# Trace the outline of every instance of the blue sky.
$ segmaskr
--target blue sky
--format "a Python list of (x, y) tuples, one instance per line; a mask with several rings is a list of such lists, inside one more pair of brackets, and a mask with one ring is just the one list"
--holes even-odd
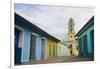
[(31, 22), (39, 27), (53, 36), (61, 40), (67, 40), (68, 26), (68, 20), (71, 18), (73, 18), (75, 23), (75, 32), (77, 33), (86, 23), (94, 14), (94, 9), (92, 8), (85, 8), (75, 7), (59, 6), (50, 6), (42, 5), (26, 4), (15, 4), (15, 12), (20, 15), (22, 16)]

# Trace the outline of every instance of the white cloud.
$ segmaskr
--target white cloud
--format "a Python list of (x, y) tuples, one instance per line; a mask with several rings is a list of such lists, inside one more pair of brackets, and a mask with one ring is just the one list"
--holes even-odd
[(15, 12), (21, 15), (31, 22), (38, 26), (47, 32), (55, 37), (60, 39), (63, 40), (67, 40), (68, 27), (67, 23), (68, 25), (68, 21), (71, 16), (74, 20), (75, 22), (75, 31), (78, 32), (89, 19), (94, 15), (93, 10), (94, 9), (88, 8), (79, 8), (67, 7), (61, 6), (63, 7), (59, 6), (51, 6), (35, 5), (30, 4), (32, 5), (27, 4), (29, 5), (27, 5), (23, 4), (25, 5), (21, 4), (15, 4)]

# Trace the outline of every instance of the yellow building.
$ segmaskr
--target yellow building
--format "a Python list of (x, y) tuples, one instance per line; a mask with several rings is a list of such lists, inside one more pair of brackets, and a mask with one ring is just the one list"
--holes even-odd
[(68, 46), (69, 47), (71, 51), (70, 50), (71, 55), (77, 56), (78, 55), (78, 51), (76, 45), (77, 45), (75, 37), (75, 27), (74, 29), (75, 26), (74, 21), (71, 17), (69, 20), (68, 27), (68, 38), (67, 42)]
[(45, 49), (45, 58), (56, 57), (57, 55), (57, 47), (60, 40), (57, 39), (53, 37), (54, 38), (51, 38), (47, 39), (47, 45)]

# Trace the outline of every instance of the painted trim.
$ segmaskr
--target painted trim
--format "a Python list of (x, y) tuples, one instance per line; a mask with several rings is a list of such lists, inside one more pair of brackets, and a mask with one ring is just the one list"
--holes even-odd
[(48, 55), (47, 56), (48, 50), (48, 39), (46, 37), (45, 42), (45, 57), (44, 55), (45, 58), (43, 59), (47, 59)]
[(29, 41), (29, 48), (28, 59), (27, 61), (29, 62), (30, 60), (30, 48), (31, 44), (30, 46), (31, 42), (31, 34), (33, 33), (30, 33), (30, 34), (29, 38), (30, 36)]
[(17, 25), (15, 25), (15, 28), (20, 29), (18, 30), (24, 31), (24, 29)]
[[(31, 41), (31, 35), (32, 35), (36, 36), (36, 40), (37, 38), (39, 35), (37, 35), (37, 34), (32, 32), (31, 34), (30, 32), (30, 37), (29, 44), (30, 42), (29, 53), (29, 60), (27, 61), (30, 61), (30, 53)], [(35, 56), (34, 54), (35, 57), (35, 61), (36, 59), (36, 44), (35, 47)], [(36, 42), (37, 42), (38, 41), (36, 41)]]
[(94, 16), (92, 16), (88, 22), (81, 28), (75, 36), (79, 36), (90, 27), (93, 25), (94, 25)]
[(47, 38), (43, 37), (41, 38), (45, 40)]
[(24, 29), (23, 29), (20, 27), (16, 25), (15, 24), (15, 28), (21, 31), (23, 33), (18, 37), (20, 37), (18, 47), (21, 48), (24, 46)]
[(31, 33), (32, 35), (39, 36), (39, 35), (35, 33)]
[(22, 63), (27, 62), (29, 62), (29, 60), (21, 60)]

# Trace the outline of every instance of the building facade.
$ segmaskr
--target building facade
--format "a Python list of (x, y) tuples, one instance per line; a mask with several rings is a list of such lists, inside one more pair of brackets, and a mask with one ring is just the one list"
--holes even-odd
[(70, 56), (70, 50), (68, 46), (64, 43), (63, 42), (59, 42), (57, 48), (57, 56)]
[[(51, 41), (59, 40), (54, 37), (50, 35), (49, 34), (38, 27), (21, 16), (16, 13), (15, 14), (15, 26), (14, 30), (15, 28), (15, 35), (14, 33), (15, 40), (14, 38), (15, 42), (15, 48), (14, 46), (15, 52), (14, 51), (15, 55), (14, 57), (15, 61), (15, 64), (27, 63), (32, 61), (35, 60), (41, 60), (45, 59), (46, 49), (50, 41), (47, 39), (51, 39)], [(50, 43), (51, 44), (54, 42)], [(56, 44), (55, 45), (56, 47)]]
[(56, 57), (57, 55), (57, 49), (58, 43), (61, 41), (57, 39), (53, 39), (49, 38), (48, 40), (47, 38), (47, 43), (46, 54), (46, 58)]
[(75, 33), (75, 24), (73, 19), (71, 18), (70, 17), (68, 24), (68, 38), (67, 42), (68, 46), (70, 49), (70, 51), (71, 55), (76, 56), (78, 55), (78, 51), (76, 46)]
[(94, 15), (83, 27), (76, 35), (76, 37), (78, 37), (79, 53), (79, 56), (94, 56)]

